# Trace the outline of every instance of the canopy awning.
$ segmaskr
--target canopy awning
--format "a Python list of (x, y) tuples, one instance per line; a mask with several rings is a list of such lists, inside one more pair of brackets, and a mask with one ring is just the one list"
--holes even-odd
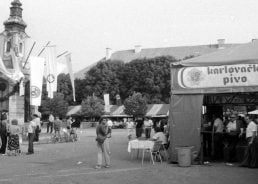
[(68, 116), (75, 115), (79, 115), (79, 114), (81, 111), (81, 105), (76, 105), (78, 106), (70, 106), (68, 107), (68, 111), (66, 115)]
[(258, 115), (258, 110), (256, 110), (248, 112), (248, 114), (254, 114)]
[(150, 104), (152, 105), (148, 105), (148, 107), (147, 111), (146, 116), (151, 117), (167, 117), (169, 114), (169, 105), (167, 104)]
[[(151, 117), (167, 117), (169, 114), (169, 104), (151, 104), (147, 105), (147, 111), (146, 116)], [(120, 106), (114, 105), (109, 105), (109, 106), (105, 108), (105, 112), (104, 116), (107, 117), (129, 117), (131, 116), (124, 113), (124, 108), (126, 108), (122, 105)], [(81, 111), (81, 105), (76, 105), (78, 106), (70, 106), (68, 109), (67, 116), (75, 115), (79, 115)]]
[(196, 66), (200, 67), (201, 66), (215, 66), (222, 65), (243, 64), (257, 64), (258, 62), (258, 40), (256, 40), (249, 43), (239, 45), (239, 46), (228, 48), (222, 49), (212, 53), (206, 54), (200, 56), (185, 60), (176, 63), (172, 63), (172, 65), (192, 66), (192, 67)]
[(172, 63), (171, 68), (172, 90), (172, 94), (215, 94), (220, 93), (253, 92), (258, 92), (258, 81), (257, 77), (258, 73), (258, 41), (253, 41), (253, 42), (245, 44), (240, 45), (232, 48), (222, 49), (216, 52), (204, 55), (179, 62), (175, 63)]

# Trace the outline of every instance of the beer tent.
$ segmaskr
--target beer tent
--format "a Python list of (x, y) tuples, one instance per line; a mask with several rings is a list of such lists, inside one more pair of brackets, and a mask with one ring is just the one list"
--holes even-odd
[[(234, 99), (238, 99), (242, 103), (254, 103), (258, 104), (257, 98), (247, 101), (251, 97), (250, 93), (258, 92), (258, 41), (255, 40), (250, 43), (240, 45), (234, 48), (222, 49), (216, 52), (204, 55), (175, 63), (172, 63), (171, 68), (171, 97), (169, 119), (170, 125), (171, 157), (171, 161), (177, 161), (176, 147), (185, 146), (193, 146), (192, 152), (199, 153), (201, 146), (201, 141), (200, 137), (201, 133), (201, 129), (202, 107), (206, 96), (217, 96), (219, 103), (239, 103)], [(237, 95), (241, 95), (242, 99), (235, 97)], [(235, 95), (234, 98), (230, 98), (231, 94)]]

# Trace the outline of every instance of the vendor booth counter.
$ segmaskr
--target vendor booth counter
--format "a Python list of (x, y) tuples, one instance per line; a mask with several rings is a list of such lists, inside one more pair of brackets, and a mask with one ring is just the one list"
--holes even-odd
[[(176, 147), (187, 145), (193, 147), (192, 152), (200, 152), (201, 148), (201, 135), (202, 109), (202, 105), (223, 105), (221, 106), (231, 104), (236, 105), (257, 106), (258, 104), (257, 98), (258, 90), (258, 41), (253, 41), (253, 42), (237, 46), (237, 47), (227, 49), (223, 49), (213, 53), (186, 60), (176, 63), (172, 63), (171, 68), (171, 98), (169, 118), (170, 125), (171, 159), (172, 163), (177, 161), (177, 154)], [(214, 99), (215, 95), (219, 100)]]

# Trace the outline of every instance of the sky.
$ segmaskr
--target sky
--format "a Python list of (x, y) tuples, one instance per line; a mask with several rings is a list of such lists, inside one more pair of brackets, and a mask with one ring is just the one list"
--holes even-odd
[[(113, 52), (121, 50), (133, 49), (135, 45), (140, 45), (144, 48), (149, 48), (179, 46), (193, 45), (212, 44), (217, 43), (217, 39), (226, 39), (226, 43), (244, 43), (249, 42), (254, 38), (258, 38), (258, 0), (20, 0), (23, 5), (23, 19), (28, 25), (26, 32), (30, 37), (30, 43), (37, 42), (31, 55), (37, 55), (44, 45), (50, 40), (52, 45), (56, 45), (58, 55), (66, 51), (72, 52), (73, 70), (76, 72), (96, 62), (105, 56), (105, 48), (111, 48)], [(0, 22), (3, 23), (9, 16), (9, 8), (12, 0), (0, 0)], [(0, 31), (4, 30), (3, 24)]]

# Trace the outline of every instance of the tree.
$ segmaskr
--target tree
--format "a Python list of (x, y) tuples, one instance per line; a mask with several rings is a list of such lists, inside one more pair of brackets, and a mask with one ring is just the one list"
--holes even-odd
[(104, 101), (101, 99), (95, 96), (89, 96), (84, 100), (82, 101), (81, 106), (81, 115), (88, 117), (99, 117), (104, 114)]
[(170, 56), (163, 56), (161, 57), (157, 57), (149, 59), (137, 59), (125, 64), (124, 70), (122, 71), (122, 75), (120, 80), (123, 81), (120, 85), (120, 94), (123, 100), (124, 99), (133, 94), (134, 91), (142, 93), (142, 95), (146, 97), (148, 103), (168, 103), (170, 96), (170, 64), (176, 61), (176, 59)]
[(64, 95), (61, 93), (56, 93), (53, 99), (48, 98), (44, 100), (42, 100), (42, 106), (41, 104), (39, 111), (43, 114), (41, 115), (46, 116), (50, 114), (53, 114), (54, 116), (65, 117), (67, 112), (68, 107), (68, 103), (64, 100)]
[(141, 93), (134, 93), (133, 95), (128, 97), (124, 102), (124, 106), (125, 106), (124, 112), (129, 115), (133, 115), (135, 117), (141, 117), (145, 115), (147, 111), (147, 102), (145, 98), (143, 97)]
[(76, 84), (76, 88), (77, 100), (79, 101), (85, 99), (89, 96), (94, 95), (101, 98), (105, 93), (109, 93), (111, 102), (115, 102), (115, 98), (118, 93), (119, 95), (119, 85), (121, 82), (119, 76), (119, 72), (124, 65), (124, 63), (120, 61), (113, 61), (109, 60), (107, 61), (102, 61), (98, 62), (96, 66), (92, 67), (85, 75), (85, 78), (80, 80), (78, 78), (75, 82)]
[(62, 93), (64, 96), (64, 100), (66, 100), (69, 104), (73, 104), (74, 103), (73, 100), (73, 95), (71, 82), (69, 74), (60, 73), (62, 74), (58, 75), (57, 86), (57, 91), (58, 93)]

